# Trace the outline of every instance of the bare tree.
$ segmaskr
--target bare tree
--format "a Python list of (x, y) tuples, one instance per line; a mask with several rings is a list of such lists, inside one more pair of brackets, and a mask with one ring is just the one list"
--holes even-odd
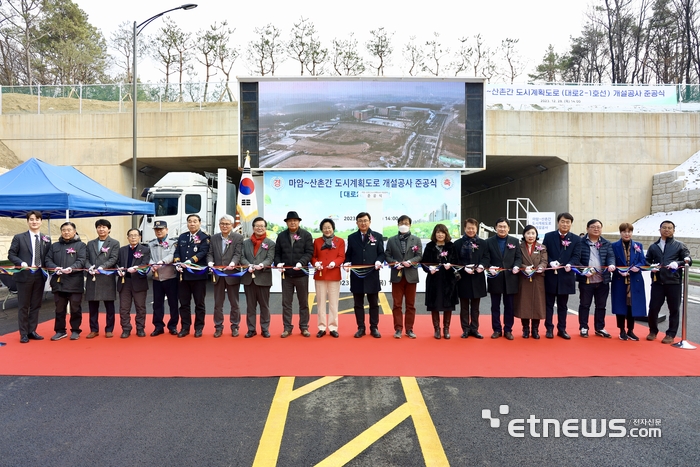
[(306, 70), (313, 76), (318, 76), (324, 74), (324, 64), (328, 58), (328, 49), (323, 47), (322, 46), (320, 41), (315, 38), (311, 38), (309, 45), (308, 59), (306, 63)]
[[(231, 79), (231, 74), (233, 66), (239, 55), (239, 50), (235, 47), (230, 46), (235, 29), (228, 28), (228, 22), (224, 21), (221, 26), (219, 41), (216, 50), (216, 61), (214, 66), (224, 74), (225, 78), (225, 93), (228, 97), (230, 102), (233, 102), (234, 98), (229, 86)], [(219, 101), (223, 100), (224, 92), (219, 95)]]
[(288, 52), (291, 57), (300, 62), (300, 75), (304, 76), (304, 70), (309, 68), (310, 65), (315, 74), (316, 70), (316, 66), (320, 63), (317, 61), (321, 58), (320, 42), (317, 37), (317, 32), (313, 23), (302, 17), (294, 24), (290, 34), (290, 39), (288, 43)]
[(365, 67), (363, 60), (358, 51), (358, 43), (351, 32), (349, 38), (341, 40), (337, 39), (333, 39), (332, 44), (332, 62), (333, 68), (338, 75), (353, 76), (361, 75), (365, 71)]
[(13, 30), (9, 37), (18, 42), (20, 46), (18, 50), (21, 51), (23, 68), (17, 70), (23, 75), (27, 84), (31, 85), (34, 81), (33, 57), (38, 41), (42, 38), (42, 34), (37, 34), (42, 17), (44, 0), (5, 0), (3, 7), (3, 21), (8, 23)]
[(388, 62), (388, 60), (393, 51), (393, 47), (391, 45), (391, 38), (394, 33), (390, 33), (385, 30), (383, 26), (370, 32), (372, 37), (366, 44), (367, 50), (371, 56), (376, 57), (377, 62), (374, 66), (371, 62), (367, 62), (370, 67), (377, 70), (377, 76), (383, 76), (385, 66)]
[(504, 77), (513, 85), (515, 78), (521, 75), (524, 70), (526, 65), (522, 58), (518, 52), (516, 47), (520, 39), (505, 38), (507, 39), (502, 40), (500, 49), (501, 51), (504, 64)]
[(253, 40), (248, 43), (247, 55), (249, 63), (254, 71), (258, 73), (262, 76), (269, 74), (274, 76), (277, 64), (283, 61), (283, 44), (281, 38), (281, 31), (270, 23), (263, 27), (254, 29), (257, 39)]
[(424, 65), (424, 54), (421, 46), (416, 41), (416, 36), (411, 36), (408, 43), (405, 44), (402, 51), (402, 55), (409, 65), (408, 73), (411, 77), (417, 75), (422, 69)]
[(449, 55), (450, 49), (443, 46), (439, 39), (440, 34), (437, 32), (433, 32), (434, 36), (432, 40), (426, 42), (426, 61), (423, 66), (423, 71), (426, 71), (432, 75), (436, 76), (440, 76), (440, 64), (443, 59), (444, 58)]
[(233, 31), (229, 29), (227, 19), (220, 23), (214, 22), (208, 29), (199, 31), (195, 41), (197, 53), (196, 57), (197, 61), (205, 66), (205, 81), (203, 93), (203, 100), (206, 101), (208, 93), (211, 77), (216, 75), (216, 70), (219, 69), (220, 57), (220, 51), (227, 46)]
[(474, 50), (468, 43), (469, 39), (466, 37), (458, 38), (459, 46), (455, 55), (455, 59), (450, 66), (454, 72), (454, 76), (458, 76), (462, 72), (470, 69)]
[[(109, 46), (119, 54), (120, 58), (114, 61), (115, 65), (124, 72), (124, 78), (125, 82), (132, 82), (132, 62), (133, 58), (131, 56), (133, 52), (133, 27), (127, 20), (118, 25), (118, 29), (111, 33), (109, 41)], [(142, 48), (146, 47), (145, 42), (139, 42)]]

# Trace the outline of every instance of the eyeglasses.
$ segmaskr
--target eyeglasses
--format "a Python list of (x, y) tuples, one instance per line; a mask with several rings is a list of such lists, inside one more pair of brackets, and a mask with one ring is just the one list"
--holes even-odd
[(367, 219), (360, 219), (355, 222), (363, 224), (365, 223), (367, 223), (371, 222)]
[(256, 229), (260, 229), (259, 228), (263, 229), (267, 226), (263, 225), (254, 225), (255, 230)]

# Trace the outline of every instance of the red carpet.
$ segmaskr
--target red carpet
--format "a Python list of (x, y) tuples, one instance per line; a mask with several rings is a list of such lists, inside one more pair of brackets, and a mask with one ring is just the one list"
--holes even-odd
[[(232, 338), (229, 333), (218, 339), (213, 339), (213, 324), (209, 315), (203, 338), (195, 339), (192, 334), (182, 339), (166, 334), (156, 337), (137, 338), (134, 331), (129, 339), (121, 339), (118, 325), (113, 338), (84, 339), (88, 332), (84, 330), (79, 340), (71, 341), (67, 338), (57, 342), (48, 340), (53, 334), (53, 321), (42, 323), (37, 330), (46, 340), (20, 344), (18, 332), (0, 337), (7, 345), (0, 348), (0, 375), (55, 376), (173, 377), (344, 376), (537, 377), (646, 376), (700, 376), (700, 350), (680, 350), (656, 341), (624, 342), (618, 339), (613, 317), (608, 317), (607, 329), (614, 332), (612, 340), (593, 336), (585, 340), (577, 335), (576, 317), (569, 316), (568, 327), (573, 339), (545, 339), (543, 326), (540, 341), (520, 338), (520, 324), (516, 322), (515, 341), (503, 339), (492, 340), (488, 317), (482, 316), (481, 330), (486, 339), (460, 339), (459, 324), (452, 328), (453, 339), (434, 340), (430, 316), (418, 315), (415, 329), (418, 339), (394, 339), (391, 318), (384, 315), (380, 318), (381, 340), (366, 336), (360, 339), (352, 338), (355, 331), (354, 315), (343, 314), (341, 318), (338, 340), (329, 336), (319, 339), (315, 337), (316, 315), (311, 316), (312, 337), (304, 339), (296, 328), (292, 337), (281, 339), (282, 315), (272, 315), (271, 339), (263, 339), (260, 335), (244, 340), (245, 326), (240, 337)], [(648, 332), (640, 325), (638, 335), (644, 338)], [(149, 323), (147, 333), (153, 330)]]

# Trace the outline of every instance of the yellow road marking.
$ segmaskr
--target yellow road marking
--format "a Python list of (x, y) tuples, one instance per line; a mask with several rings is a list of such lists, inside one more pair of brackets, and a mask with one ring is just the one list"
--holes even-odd
[(387, 299), (385, 293), (381, 292), (379, 294), (379, 301), (380, 307), (382, 310), (383, 314), (392, 314), (392, 309), (389, 304)]
[[(340, 448), (318, 464), (320, 466), (330, 466), (345, 465), (409, 417), (413, 417), (413, 422), (426, 466), (450, 466), (415, 377), (401, 377), (401, 382), (407, 401)], [(321, 378), (294, 390), (294, 377), (280, 377), (277, 389), (263, 430), (253, 466), (265, 466), (276, 465), (278, 459), (289, 408), (291, 402), (341, 378), (339, 375)]]

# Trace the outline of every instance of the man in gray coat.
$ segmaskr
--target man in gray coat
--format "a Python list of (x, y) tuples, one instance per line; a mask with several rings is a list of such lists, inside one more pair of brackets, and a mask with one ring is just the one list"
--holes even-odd
[(260, 324), (262, 337), (269, 338), (270, 310), (269, 305), (270, 289), (272, 285), (272, 274), (270, 268), (275, 258), (275, 242), (267, 238), (267, 221), (261, 217), (253, 219), (253, 235), (243, 242), (241, 261), (241, 266), (247, 267), (247, 273), (242, 276), (247, 305), (247, 323), (248, 331), (244, 338), (250, 338), (256, 335), (256, 307), (260, 305)]
[(166, 324), (164, 320), (165, 312), (165, 302), (167, 297), (170, 314), (167, 326), (170, 335), (178, 335), (177, 327), (179, 322), (178, 285), (178, 279), (176, 270), (173, 264), (178, 237), (168, 238), (167, 221), (158, 220), (153, 223), (153, 228), (156, 238), (149, 242), (151, 271), (153, 272), (153, 301), (152, 306), (153, 310), (152, 321), (155, 329), (151, 334), (151, 338), (163, 334)]
[(422, 260), (422, 244), (420, 238), (411, 234), (410, 229), (412, 222), (411, 218), (405, 214), (398, 218), (398, 234), (388, 239), (385, 251), (385, 259), (391, 267), (391, 275), (393, 307), (392, 311), (394, 322), (395, 338), (401, 338), (404, 327), (404, 316), (402, 312), (402, 307), (404, 300), (406, 309), (405, 316), (405, 334), (412, 339), (416, 338), (413, 328), (416, 312), (415, 305), (416, 291), (419, 280), (418, 271), (415, 267)]
[(88, 301), (90, 332), (85, 338), (90, 339), (99, 336), (99, 302), (104, 301), (106, 313), (105, 338), (112, 338), (115, 322), (116, 278), (116, 274), (108, 274), (103, 271), (114, 268), (117, 262), (120, 243), (109, 236), (111, 229), (111, 223), (106, 219), (99, 219), (94, 223), (98, 237), (88, 242), (87, 247), (87, 260), (85, 266), (87, 270), (86, 297)]
[[(210, 268), (217, 266), (225, 266), (224, 270), (231, 273), (235, 265), (240, 264), (243, 240), (243, 236), (237, 233), (232, 232), (234, 220), (232, 216), (225, 214), (219, 221), (220, 232), (211, 237), (209, 250), (207, 256), (207, 263)], [(231, 307), (230, 312), (230, 324), (233, 337), (237, 337), (239, 333), (240, 315), (239, 300), (240, 276), (229, 276), (219, 277), (214, 273), (214, 309), (215, 339), (222, 336), (224, 318), (223, 313), (224, 300), (227, 295)]]

